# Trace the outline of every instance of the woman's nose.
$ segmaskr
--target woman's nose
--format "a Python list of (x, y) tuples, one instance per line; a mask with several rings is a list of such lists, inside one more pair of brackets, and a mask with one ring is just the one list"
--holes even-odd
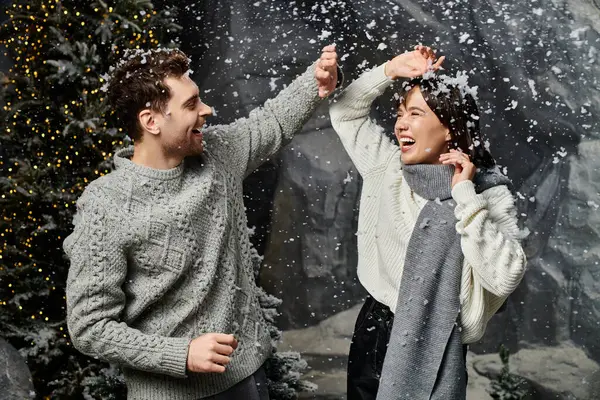
[(400, 131), (403, 131), (408, 129), (408, 125), (401, 119), (399, 118), (396, 123), (396, 129)]

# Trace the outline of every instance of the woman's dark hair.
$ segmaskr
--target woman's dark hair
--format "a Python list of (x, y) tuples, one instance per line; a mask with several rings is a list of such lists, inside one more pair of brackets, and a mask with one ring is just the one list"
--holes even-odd
[(436, 75), (426, 79), (421, 77), (411, 80), (404, 90), (404, 97), (414, 86), (419, 86), (421, 93), (427, 104), (445, 127), (449, 129), (452, 137), (450, 147), (469, 155), (473, 163), (478, 167), (490, 168), (495, 165), (495, 161), (486, 147), (480, 131), (478, 107), (472, 95), (455, 83)]

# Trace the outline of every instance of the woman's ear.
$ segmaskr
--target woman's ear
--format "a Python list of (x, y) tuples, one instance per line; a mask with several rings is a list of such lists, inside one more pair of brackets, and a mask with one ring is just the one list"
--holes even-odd
[(446, 142), (450, 142), (452, 140), (452, 136), (449, 129), (447, 127), (445, 130), (445, 140)]

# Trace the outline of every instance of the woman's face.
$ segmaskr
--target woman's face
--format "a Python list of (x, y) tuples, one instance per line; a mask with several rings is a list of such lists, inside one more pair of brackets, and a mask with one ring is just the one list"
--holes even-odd
[(404, 164), (440, 164), (439, 156), (449, 151), (448, 143), (451, 139), (450, 131), (441, 122), (427, 104), (421, 93), (419, 86), (416, 86), (409, 91), (398, 109), (398, 114), (395, 126), (395, 134), (397, 138), (402, 152), (401, 159)]

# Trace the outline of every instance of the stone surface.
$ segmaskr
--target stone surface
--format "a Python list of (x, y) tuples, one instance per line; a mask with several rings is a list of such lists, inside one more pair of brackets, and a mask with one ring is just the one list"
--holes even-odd
[[(592, 383), (599, 374), (600, 366), (586, 355), (584, 351), (570, 343), (565, 342), (558, 346), (552, 347), (539, 347), (523, 348), (510, 357), (509, 364), (511, 373), (521, 376), (529, 381), (532, 389), (537, 394), (532, 398), (539, 399), (551, 398), (564, 399), (595, 399), (595, 389)], [(472, 362), (474, 373), (493, 379), (499, 375), (502, 367), (498, 354), (474, 355)]]
[(303, 329), (284, 331), (282, 340), (278, 347), (282, 351), (300, 351), (304, 354), (309, 355), (337, 357), (347, 356), (349, 349), (355, 322), (362, 305), (357, 305), (325, 320), (314, 326)]
[(0, 398), (3, 400), (18, 400), (31, 399), (35, 397), (35, 393), (30, 372), (25, 361), (16, 349), (3, 339), (0, 338)]
[[(510, 372), (526, 379), (527, 400), (545, 400), (549, 399), (572, 400), (593, 400), (599, 398), (600, 367), (598, 363), (589, 358), (583, 350), (570, 342), (564, 342), (557, 346), (536, 346), (523, 348), (509, 357)], [(308, 328), (286, 331), (278, 348), (284, 351), (299, 351), (309, 363), (310, 369), (303, 378), (315, 383), (319, 386), (315, 393), (304, 393), (302, 399), (345, 399), (346, 376), (345, 370), (353, 327), (361, 306), (355, 306)], [(468, 392), (467, 400), (492, 400), (489, 393), (491, 381), (499, 376), (502, 366), (498, 353), (484, 354), (476, 354), (470, 351), (467, 357), (467, 365), (469, 373)]]
[(478, 373), (474, 370), (473, 364), (477, 356), (472, 352), (468, 352), (467, 357), (468, 380), (467, 395), (467, 400), (492, 400), (489, 390), (491, 386), (491, 380), (487, 377)]

